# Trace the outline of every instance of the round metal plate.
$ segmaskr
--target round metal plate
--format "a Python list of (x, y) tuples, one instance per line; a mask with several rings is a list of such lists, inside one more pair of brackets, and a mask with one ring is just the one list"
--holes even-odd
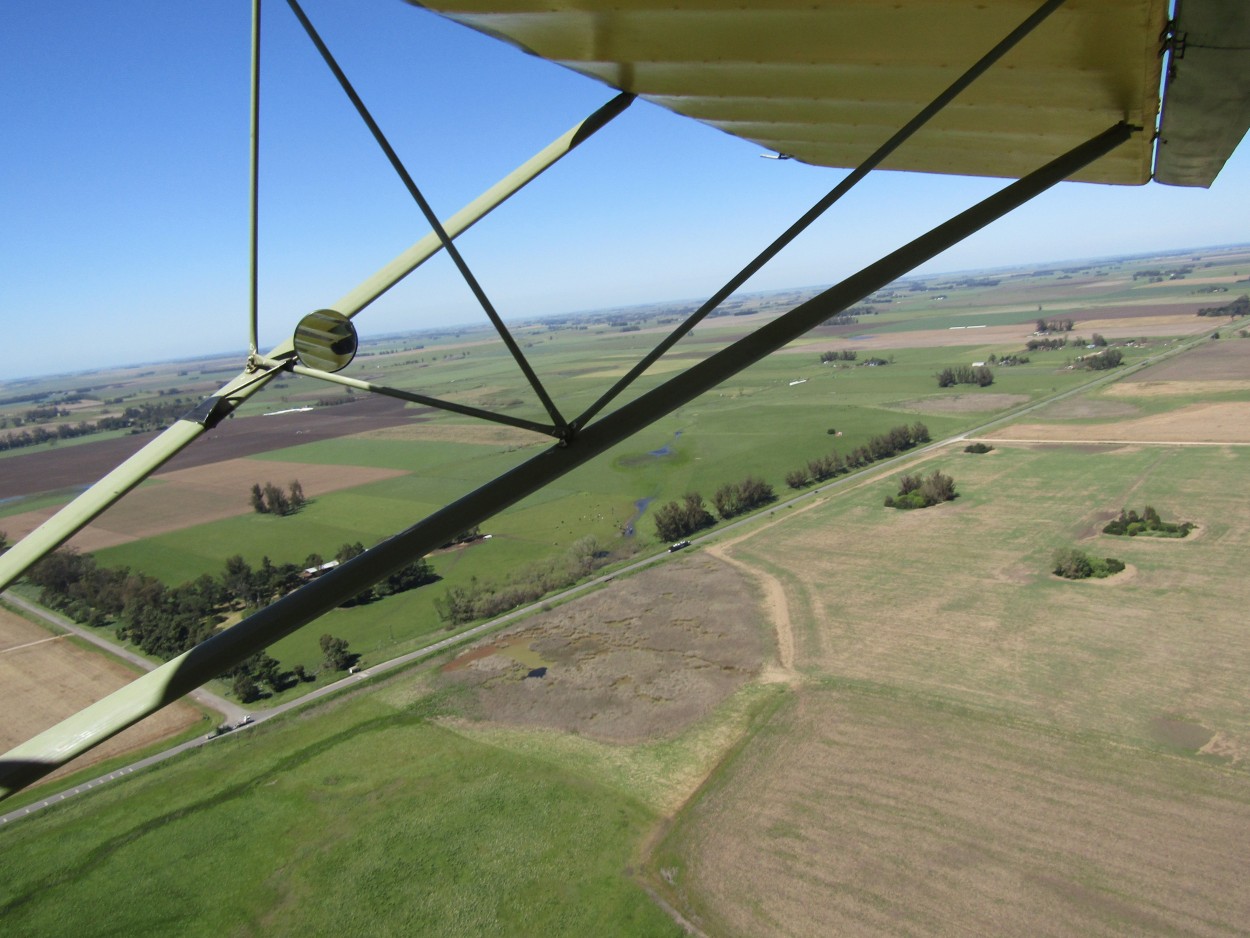
[(309, 314), (300, 321), (296, 328), (293, 341), (295, 350), (302, 364), (308, 367), (332, 373), (341, 370), (351, 362), (358, 348), (358, 337), (352, 322), (342, 314), (332, 309), (322, 309)]

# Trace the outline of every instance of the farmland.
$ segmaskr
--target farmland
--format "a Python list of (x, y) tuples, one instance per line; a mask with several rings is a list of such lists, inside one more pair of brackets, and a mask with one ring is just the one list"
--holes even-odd
[[(66, 635), (52, 636), (44, 629), (0, 605), (0, 687), (4, 688), (6, 702), (4, 723), (0, 728), (0, 745), (5, 751), (136, 678), (134, 669), (104, 657)], [(203, 714), (188, 703), (176, 703), (102, 744), (95, 752), (67, 764), (52, 776), (58, 779), (91, 764), (134, 753), (190, 730), (199, 731), (211, 725)]]
[[(1250, 832), (1250, 714), (1242, 693), (1250, 645), (1240, 625), (1250, 592), (1240, 572), (1250, 541), (1250, 508), (1240, 496), (1250, 456), (1248, 341), (1226, 336), (1112, 385), (1059, 401), (991, 432), (992, 453), (973, 457), (955, 445), (781, 508), (721, 541), (542, 612), (451, 657), (202, 749), (8, 829), (0, 863), (0, 911), (20, 930), (49, 935), (81, 930), (80, 909), (104, 909), (119, 930), (303, 933), (337, 928), (375, 932), (677, 934), (650, 892), (709, 934), (944, 933), (1232, 934), (1243, 931), (1250, 904), (1238, 857)], [(443, 582), (333, 614), (273, 648), (284, 663), (317, 662), (316, 632), (332, 631), (374, 661), (417, 646), (443, 628), (433, 601), (453, 585), (508, 576), (591, 535), (621, 558), (657, 549), (647, 505), (755, 473), (771, 481), (832, 447), (844, 451), (897, 423), (923, 420), (938, 439), (1089, 380), (1060, 350), (996, 372), (992, 387), (936, 388), (938, 369), (1020, 351), (1041, 306), (1122, 342), (1130, 364), (1212, 324), (1192, 314), (1212, 300), (1183, 282), (1134, 282), (1130, 264), (1105, 262), (1080, 273), (1031, 273), (993, 288), (950, 287), (936, 280), (854, 327), (826, 326), (485, 525), (492, 539), (430, 557)], [(331, 408), (343, 432), (215, 463), (170, 469), (134, 495), (183, 490), (189, 511), (107, 513), (95, 527), (116, 536), (96, 557), (174, 581), (218, 568), (228, 554), (298, 561), (348, 541), (377, 539), (539, 450), (531, 436), (409, 409), (351, 433), (351, 405)], [(486, 342), (450, 335), (418, 351), (382, 351), (363, 360), (374, 378), (506, 407), (525, 393)], [(534, 328), (527, 340), (557, 399), (585, 402), (655, 324), (636, 332)], [(1199, 525), (1184, 541), (1111, 539), (1098, 531), (1121, 507), (1146, 505)], [(883, 510), (900, 472), (937, 469), (955, 477), (960, 498), (921, 512)], [(249, 469), (258, 481), (299, 476), (314, 499), (290, 518), (254, 515), (245, 506)], [(1069, 583), (1049, 575), (1050, 553), (1066, 545), (1123, 558), (1129, 569), (1108, 581)], [(683, 355), (716, 348), (763, 312), (701, 325)], [(886, 365), (820, 365), (822, 350), (878, 349)], [(1232, 284), (1250, 264), (1244, 254), (1211, 262), (1209, 281)], [(33, 490), (7, 505), (6, 527), (42, 497)], [(281, 395), (294, 405), (313, 393), (294, 379)]]
[[(975, 458), (952, 449), (930, 460), (959, 477), (960, 500), (929, 513), (885, 513), (870, 486), (740, 541), (732, 555), (785, 582), (802, 680), (779, 715), (683, 814), (653, 863), (665, 875), (675, 902), (712, 934), (866, 934), (1008, 932), (1038, 934), (1241, 934), (1250, 900), (1236, 857), (1250, 830), (1250, 713), (1240, 688), (1250, 655), (1241, 613), (1250, 598), (1240, 567), (1250, 543), (1250, 511), (1239, 493), (1250, 447), (997, 444), (993, 454)], [(1201, 517), (1198, 541), (1128, 545), (1100, 533), (1103, 520), (1135, 498)], [(1130, 569), (1104, 583), (1070, 584), (1048, 575), (1052, 549), (1068, 544), (1125, 558)]]

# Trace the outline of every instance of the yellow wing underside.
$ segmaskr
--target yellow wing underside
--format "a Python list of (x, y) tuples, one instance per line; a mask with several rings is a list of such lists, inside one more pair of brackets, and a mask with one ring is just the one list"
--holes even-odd
[[(1038, 0), (900, 0), (891, 3), (872, 0), (761, 0), (733, 5), (702, 0), (619, 0), (610, 4), (564, 0), (431, 0), (422, 6), (559, 64), (774, 151), (817, 166), (846, 167), (856, 165), (1037, 8)], [(1121, 120), (1153, 129), (1158, 107), (1165, 8), (1164, 0), (1069, 0), (882, 166), (888, 169), (1016, 178)], [(1149, 132), (1092, 165), (1077, 178), (1093, 182), (1143, 184), (1152, 176), (1153, 142)]]

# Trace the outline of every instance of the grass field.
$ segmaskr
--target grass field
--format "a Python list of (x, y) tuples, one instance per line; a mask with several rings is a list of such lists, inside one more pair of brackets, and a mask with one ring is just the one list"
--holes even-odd
[[(1240, 934), (1250, 914), (1250, 892), (1234, 858), (1250, 834), (1250, 719), (1241, 677), (1250, 669), (1250, 639), (1242, 625), (1250, 589), (1239, 571), (1250, 544), (1250, 512), (1237, 483), (1250, 468), (1246, 448), (999, 446), (987, 456), (950, 453), (927, 461), (954, 476), (963, 495), (953, 503), (920, 512), (887, 512), (880, 499), (895, 488), (886, 480), (839, 497), (737, 544), (732, 555), (784, 581), (796, 635), (796, 665), (803, 678), (791, 703), (682, 817), (655, 861), (677, 904), (717, 934)], [(1136, 544), (1099, 533), (1103, 521), (1123, 506), (1147, 504), (1201, 525), (1193, 540)], [(1104, 583), (1070, 583), (1049, 575), (1050, 552), (1067, 544), (1127, 561), (1127, 572)]]
[[(308, 712), (273, 721), (9, 827), (0, 860), (0, 916), (15, 934), (79, 934), (100, 922), (129, 934), (679, 934), (643, 883), (710, 934), (1245, 934), (1250, 908), (1241, 855), (1250, 836), (1250, 712), (1243, 693), (1250, 643), (1241, 626), (1250, 591), (1241, 569), (1250, 543), (1250, 509), (1242, 495), (1250, 448), (1010, 444), (982, 457), (944, 450), (922, 464), (954, 475), (962, 497), (925, 512), (887, 512), (880, 501), (898, 487), (892, 477), (823, 492), (723, 550), (755, 576), (717, 587), (728, 567), (694, 553), (664, 566), (665, 576), (616, 581), (589, 599), (542, 614), (454, 673), (401, 675)], [(284, 664), (315, 664), (322, 631), (347, 637), (355, 652), (389, 656), (439, 629), (432, 601), (450, 584), (494, 577), (560, 551), (587, 532), (611, 541), (646, 498), (664, 500), (756, 473), (774, 484), (808, 458), (922, 418), (936, 438), (985, 421), (989, 415), (1084, 381), (1054, 356), (997, 372), (993, 387), (937, 390), (934, 371), (1017, 347), (966, 344), (890, 349), (894, 363), (876, 368), (819, 366), (819, 351), (850, 341), (833, 333), (767, 360), (489, 523), (492, 540), (433, 558), (444, 583), (334, 614), (274, 646)], [(535, 451), (444, 419), (272, 452), (271, 459), (409, 473), (323, 494), (293, 518), (238, 515), (108, 549), (99, 556), (174, 580), (219, 568), (225, 555), (289, 560), (382, 536)], [(1037, 273), (988, 291), (933, 281), (868, 324), (908, 330), (1037, 313), (1102, 321), (1128, 301), (1180, 307), (1216, 302), (1187, 282), (1134, 283), (1129, 264), (1105, 262), (1078, 274)], [(446, 336), (429, 349), (362, 361), (374, 378), (521, 413), (528, 393), (491, 348)], [(655, 336), (597, 329), (525, 336), (557, 399), (586, 403), (618, 364)], [(1203, 387), (1186, 371), (1157, 379), (1194, 385), (1181, 393), (1099, 392), (1031, 417), (1067, 433), (1203, 402), (1243, 406), (1241, 387)], [(1146, 504), (1200, 529), (1184, 541), (1112, 539), (1097, 532), (1110, 514)], [(1104, 583), (1063, 583), (1047, 573), (1052, 549), (1072, 545), (1127, 561), (1128, 571)], [(777, 684), (768, 664), (770, 585), (783, 591), (795, 667)], [(748, 318), (726, 317), (700, 327), (679, 356), (722, 346)], [(1238, 382), (1240, 361), (1230, 340), (1210, 378)], [(634, 541), (655, 547), (645, 514)], [(1237, 268), (1214, 266), (1203, 273), (1231, 282)], [(551, 670), (540, 682), (524, 675), (536, 661)], [(704, 706), (687, 706), (705, 676)]]
[(246, 739), (225, 738), (168, 768), (112, 787), (101, 796), (48, 811), (45, 819), (8, 831), (0, 860), (0, 909), (8, 934), (81, 935), (87, 909), (92, 921), (117, 934), (305, 934), (438, 935), (517, 934), (677, 935), (681, 932), (628, 875), (639, 840), (656, 815), (640, 801), (592, 777), (478, 742), (428, 722), (428, 716), (445, 709), (401, 689), (289, 722), (279, 731), (261, 728)]

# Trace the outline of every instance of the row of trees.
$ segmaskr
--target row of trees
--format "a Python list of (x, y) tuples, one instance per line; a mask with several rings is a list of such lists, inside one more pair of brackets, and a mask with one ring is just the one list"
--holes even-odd
[(748, 476), (738, 483), (727, 483), (718, 488), (713, 497), (713, 503), (721, 519), (728, 519), (774, 501), (776, 497), (772, 486), (755, 476)]
[(1056, 350), (1066, 348), (1069, 344), (1068, 339), (1061, 337), (1057, 338), (1035, 338), (1027, 340), (1026, 347), (1026, 351), (1039, 351)]
[(268, 513), (284, 516), (292, 514), (300, 510), (308, 502), (299, 480), (292, 480), (289, 484), (286, 492), (272, 482), (266, 482), (263, 487), (259, 483), (252, 485), (250, 503), (255, 512), (264, 514)]
[(821, 354), (820, 360), (822, 364), (826, 364), (837, 361), (855, 361), (857, 357), (857, 351), (849, 349), (834, 351), (827, 351)]
[(1196, 313), (1200, 316), (1228, 316), (1233, 317), (1250, 316), (1250, 295), (1243, 295), (1222, 306), (1203, 308)]
[(841, 474), (865, 467), (876, 461), (892, 457), (931, 440), (930, 432), (925, 424), (918, 422), (911, 425), (897, 425), (884, 434), (875, 435), (864, 445), (853, 449), (844, 457), (834, 451), (826, 455), (809, 460), (805, 466), (788, 472), (784, 478), (789, 488), (798, 489), (810, 484), (818, 483)]
[(938, 387), (944, 388), (962, 384), (974, 384), (981, 387), (992, 385), (994, 379), (992, 370), (986, 365), (961, 365), (954, 368), (947, 367), (937, 374)]
[[(93, 557), (70, 549), (53, 552), (27, 571), (27, 580), (40, 588), (40, 602), (94, 628), (116, 623), (118, 636), (129, 641), (148, 654), (168, 660), (211, 636), (230, 611), (258, 609), (295, 588), (303, 580), (303, 568), (291, 563), (274, 564), (266, 555), (255, 569), (238, 554), (227, 559), (220, 576), (205, 575), (171, 588), (153, 577), (124, 568), (102, 568)], [(313, 680), (301, 665), (288, 671), (263, 652), (247, 660), (225, 675), (236, 679), (236, 691), (243, 700), (255, 699), (265, 684), (277, 692), (297, 680)], [(417, 587), (438, 579), (427, 561), (420, 558), (345, 604), (358, 604)], [(365, 550), (359, 543), (342, 545), (337, 558), (345, 560)]]
[[(103, 416), (90, 423), (82, 420), (75, 424), (66, 423), (57, 425), (53, 428), (42, 425), (24, 429), (19, 433), (13, 433), (0, 437), (0, 451), (16, 449), (75, 438), (109, 430), (129, 430), (134, 433), (165, 428), (188, 409), (189, 402), (181, 398), (173, 401), (158, 403), (149, 403), (128, 407), (120, 416)], [(21, 427), (21, 418), (13, 418), (14, 427)]]
[(1044, 318), (1038, 318), (1036, 325), (1036, 332), (1040, 334), (1053, 333), (1061, 333), (1073, 331), (1074, 326), (1074, 320), (1070, 319), (1054, 320), (1047, 320)]
[(897, 496), (886, 496), (884, 503), (886, 507), (908, 510), (930, 507), (956, 498), (957, 494), (953, 478), (935, 469), (930, 476), (923, 478), (916, 475), (905, 474), (901, 479)]
[(1090, 370), (1107, 370), (1119, 366), (1123, 360), (1123, 353), (1117, 348), (1107, 348), (1102, 351), (1081, 357), (1076, 360), (1077, 367)]

